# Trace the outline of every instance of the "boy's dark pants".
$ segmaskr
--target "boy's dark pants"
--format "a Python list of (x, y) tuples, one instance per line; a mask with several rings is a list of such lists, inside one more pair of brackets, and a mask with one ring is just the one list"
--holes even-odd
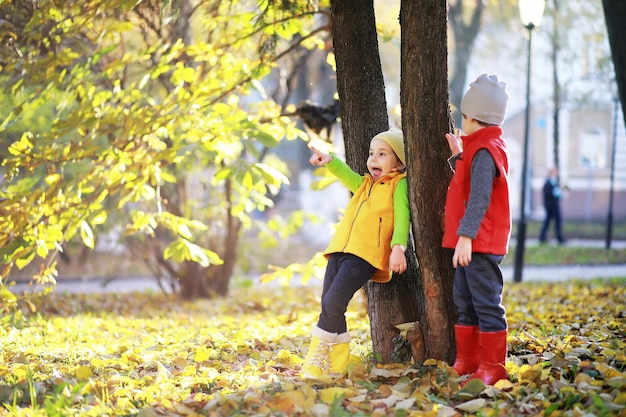
[(324, 281), (321, 302), (321, 312), (317, 326), (327, 332), (341, 334), (347, 331), (345, 316), (348, 304), (354, 295), (374, 274), (377, 270), (373, 266), (361, 258), (352, 254), (342, 253), (334, 253), (329, 256)]
[(505, 256), (494, 255), (474, 252), (470, 264), (465, 267), (456, 267), (453, 289), (453, 297), (459, 313), (458, 323), (467, 326), (479, 326), (482, 332), (495, 332), (507, 329), (505, 310), (502, 304), (503, 278), (499, 265)]

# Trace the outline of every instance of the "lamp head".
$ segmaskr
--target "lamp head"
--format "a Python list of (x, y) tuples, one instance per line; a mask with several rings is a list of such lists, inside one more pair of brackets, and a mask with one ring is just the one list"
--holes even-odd
[(541, 21), (544, 13), (545, 7), (545, 0), (519, 0), (518, 2), (521, 24), (529, 30), (533, 30), (541, 25)]

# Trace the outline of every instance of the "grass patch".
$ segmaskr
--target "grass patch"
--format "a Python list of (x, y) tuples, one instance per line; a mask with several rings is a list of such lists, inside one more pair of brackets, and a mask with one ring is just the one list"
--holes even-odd
[[(564, 236), (569, 239), (584, 239), (605, 240), (607, 232), (607, 227), (606, 223), (596, 222), (579, 222), (565, 221), (562, 226)], [(626, 222), (615, 222), (612, 228), (612, 240), (626, 240)], [(531, 238), (538, 238), (542, 224), (542, 221), (529, 221), (527, 224), (527, 236)], [(517, 222), (513, 221), (513, 236), (517, 235)], [(554, 237), (554, 230), (552, 224), (549, 233), (549, 237)]]
[[(626, 249), (615, 249), (607, 250), (603, 248), (587, 247), (577, 247), (549, 245), (527, 246), (524, 252), (524, 263), (527, 265), (542, 266), (559, 265), (596, 265), (619, 264), (626, 264)], [(504, 258), (503, 265), (513, 265), (515, 258), (515, 247), (512, 246), (509, 251), (509, 255)]]

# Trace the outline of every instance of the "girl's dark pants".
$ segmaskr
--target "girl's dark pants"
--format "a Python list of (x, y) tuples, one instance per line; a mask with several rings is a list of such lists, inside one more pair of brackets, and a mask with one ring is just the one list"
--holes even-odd
[(317, 325), (321, 329), (331, 333), (341, 334), (346, 332), (347, 328), (345, 316), (348, 304), (354, 295), (374, 274), (377, 270), (373, 266), (361, 258), (352, 254), (342, 253), (334, 253), (329, 256), (324, 279), (321, 303), (321, 313)]
[(458, 323), (462, 325), (474, 326), (478, 324), (482, 332), (495, 332), (507, 329), (505, 310), (502, 304), (503, 278), (501, 270), (499, 266), (504, 256), (473, 252), (471, 261), (467, 267), (458, 266), (455, 272), (453, 290), (453, 298), (459, 313)]

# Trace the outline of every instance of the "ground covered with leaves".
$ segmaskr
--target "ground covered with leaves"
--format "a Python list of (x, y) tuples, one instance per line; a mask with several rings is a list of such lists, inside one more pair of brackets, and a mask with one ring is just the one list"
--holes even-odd
[(300, 367), (308, 346), (310, 330), (319, 313), (319, 286), (285, 288), (266, 286), (235, 290), (227, 299), (183, 302), (165, 294), (54, 294), (22, 304), (16, 313), (4, 315), (0, 329), (0, 415), (151, 416), (448, 416), (465, 415), (626, 416), (626, 386), (625, 321), (626, 279), (549, 284), (525, 283), (507, 286), (505, 297), (510, 327), (507, 367), (511, 377), (492, 386), (469, 382), (462, 390), (456, 373), (446, 362), (431, 360), (416, 364), (373, 365), (368, 321), (360, 294), (349, 306), (348, 321), (352, 336), (352, 359), (348, 375), (338, 380), (306, 381), (301, 378)]

